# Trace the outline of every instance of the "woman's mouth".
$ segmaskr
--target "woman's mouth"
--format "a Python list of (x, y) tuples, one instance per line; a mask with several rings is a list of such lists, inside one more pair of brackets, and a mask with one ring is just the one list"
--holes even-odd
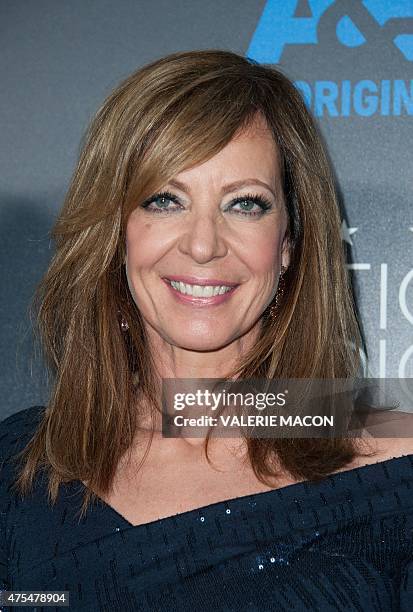
[(203, 284), (193, 284), (167, 278), (163, 278), (165, 282), (171, 290), (174, 296), (181, 302), (203, 305), (208, 305), (219, 304), (227, 300), (234, 292), (238, 285), (213, 284), (209, 285), (202, 280)]

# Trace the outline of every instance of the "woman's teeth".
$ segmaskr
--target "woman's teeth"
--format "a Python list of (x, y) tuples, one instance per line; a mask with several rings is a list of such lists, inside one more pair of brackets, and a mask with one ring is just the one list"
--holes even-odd
[(195, 297), (210, 297), (223, 294), (231, 290), (232, 287), (221, 285), (223, 286), (207, 286), (193, 285), (175, 281), (169, 281), (173, 288), (183, 294), (187, 295), (191, 295)]

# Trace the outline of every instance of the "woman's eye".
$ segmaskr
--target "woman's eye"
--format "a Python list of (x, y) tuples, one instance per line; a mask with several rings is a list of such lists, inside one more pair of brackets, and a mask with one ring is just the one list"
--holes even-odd
[[(145, 201), (142, 205), (142, 207), (151, 212), (158, 213), (167, 213), (174, 212), (182, 208), (177, 204), (179, 204), (177, 199), (174, 195), (167, 192), (156, 194)], [(175, 204), (175, 206), (170, 206), (171, 202)]]
[(247, 196), (249, 195), (237, 198), (230, 206), (230, 212), (234, 212), (241, 215), (254, 217), (263, 215), (264, 213), (272, 207), (270, 202), (261, 196)]

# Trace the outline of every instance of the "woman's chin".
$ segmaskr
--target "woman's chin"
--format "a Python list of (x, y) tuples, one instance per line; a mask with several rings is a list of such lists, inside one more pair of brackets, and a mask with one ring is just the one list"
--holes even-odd
[(199, 336), (177, 335), (174, 338), (175, 342), (173, 343), (183, 349), (187, 350), (200, 352), (217, 351), (223, 348), (234, 340), (233, 336), (223, 337), (219, 337), (215, 334), (212, 333), (207, 336)]

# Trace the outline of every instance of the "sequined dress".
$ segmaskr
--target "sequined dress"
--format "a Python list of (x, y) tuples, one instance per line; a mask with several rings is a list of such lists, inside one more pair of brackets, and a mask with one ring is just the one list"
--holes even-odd
[[(393, 611), (411, 612), (413, 608), (413, 455), (406, 455), (332, 475), (318, 483), (304, 482), (265, 492), (227, 500), (135, 527), (102, 500), (96, 501), (80, 524), (78, 517), (84, 486), (79, 480), (61, 486), (57, 503), (53, 508), (47, 502), (45, 478), (38, 476), (32, 496), (22, 499), (9, 491), (13, 473), (9, 458), (26, 444), (39, 420), (43, 406), (34, 406), (9, 416), (0, 423), (0, 589), (18, 591), (70, 591), (70, 608), (31, 606), (22, 609), (42, 611), (62, 610), (112, 612), (190, 612), (344, 611), (348, 612)], [(16, 609), (3, 605), (4, 612)]]

